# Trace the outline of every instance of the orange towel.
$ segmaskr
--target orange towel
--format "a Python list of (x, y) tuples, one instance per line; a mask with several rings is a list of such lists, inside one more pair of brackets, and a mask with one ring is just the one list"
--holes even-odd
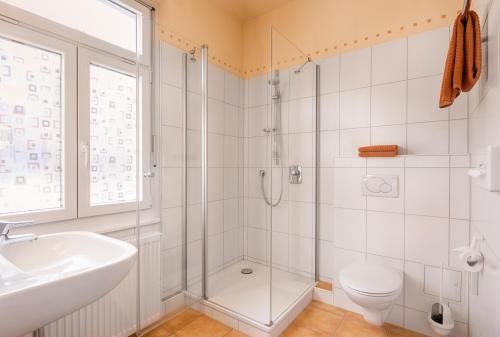
[(359, 157), (395, 157), (398, 155), (397, 151), (381, 151), (377, 152), (359, 152)]
[(469, 11), (467, 6), (465, 17), (460, 13), (454, 21), (453, 31), (449, 46), (442, 82), (439, 104), (440, 108), (444, 108), (450, 106), (461, 91), (467, 92), (472, 88), (479, 78), (481, 71), (481, 42), (480, 23), (478, 15), (473, 11)]
[(481, 25), (479, 17), (476, 12), (470, 10), (465, 30), (465, 68), (462, 86), (462, 91), (466, 92), (470, 91), (479, 79), (481, 72), (482, 61), (481, 38), (480, 25)]
[(357, 150), (360, 152), (397, 152), (398, 150), (398, 145), (375, 145), (371, 146), (367, 146), (361, 147)]

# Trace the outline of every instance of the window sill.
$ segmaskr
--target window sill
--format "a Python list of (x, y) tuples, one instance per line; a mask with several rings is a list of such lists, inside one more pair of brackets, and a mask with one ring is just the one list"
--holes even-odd
[[(111, 225), (108, 227), (100, 229), (94, 232), (100, 234), (107, 235), (128, 230), (137, 228), (135, 223), (130, 223), (132, 224), (121, 224)], [(140, 227), (145, 227), (151, 225), (160, 224), (161, 220), (159, 217), (152, 217), (154, 218), (147, 219), (140, 222)]]
[[(33, 233), (37, 235), (51, 234), (53, 233), (73, 231), (85, 231), (114, 236), (126, 231), (132, 231), (136, 228), (135, 215), (133, 214), (128, 214), (134, 216), (130, 217), (103, 217), (99, 216), (85, 219), (77, 219), (61, 222), (44, 223), (31, 226), (22, 227), (11, 230), (15, 235), (20, 234)], [(139, 226), (145, 227), (161, 223), (161, 219), (154, 215), (142, 220)]]

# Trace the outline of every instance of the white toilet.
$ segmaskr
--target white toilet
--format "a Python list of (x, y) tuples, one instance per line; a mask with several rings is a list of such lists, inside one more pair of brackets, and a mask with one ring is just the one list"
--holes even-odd
[(402, 291), (403, 279), (402, 273), (391, 267), (376, 264), (362, 263), (356, 263), (341, 270), (339, 274), (339, 280), (342, 287), (349, 298), (355, 303), (362, 307), (364, 319), (368, 322), (375, 325), (382, 325), (388, 313), (396, 299), (398, 298)]

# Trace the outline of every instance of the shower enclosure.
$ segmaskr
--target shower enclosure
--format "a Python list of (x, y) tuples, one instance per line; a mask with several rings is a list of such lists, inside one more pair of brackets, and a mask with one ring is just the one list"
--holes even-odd
[[(197, 46), (189, 53), (183, 53), (179, 66), (182, 70), (182, 127), (174, 134), (183, 140), (175, 160), (175, 171), (170, 161), (163, 173), (167, 180), (174, 171), (182, 189), (181, 207), (182, 243), (173, 260), (182, 268), (177, 287), (164, 287), (163, 297), (166, 299), (182, 292), (194, 301), (202, 301), (206, 305), (228, 312), (255, 324), (270, 326), (300, 299), (312, 289), (317, 278), (317, 153), (318, 102), (317, 98), (319, 67), (280, 33), (273, 29), (271, 33), (270, 60), (265, 72), (244, 80), (207, 62), (211, 51), (207, 46)], [(168, 148), (168, 135), (161, 143)], [(171, 265), (164, 261), (165, 269), (171, 269)], [(163, 199), (170, 198), (163, 189)], [(165, 278), (173, 278), (167, 271)]]

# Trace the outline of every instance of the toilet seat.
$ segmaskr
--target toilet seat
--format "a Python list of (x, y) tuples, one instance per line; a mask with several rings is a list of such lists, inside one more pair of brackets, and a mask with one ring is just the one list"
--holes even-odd
[(360, 291), (352, 288), (346, 285), (344, 285), (344, 288), (348, 288), (351, 291), (359, 295), (361, 295), (369, 297), (390, 297), (400, 292), (400, 290), (397, 290), (393, 292), (389, 293), (372, 293)]
[(401, 274), (396, 270), (390, 267), (374, 264), (358, 263), (345, 268), (339, 273), (339, 280), (343, 287), (348, 288), (354, 292), (361, 295), (375, 297), (383, 297), (390, 296), (401, 291), (403, 280)]
[(358, 263), (342, 269), (339, 274), (339, 281), (349, 299), (356, 304), (360, 306), (365, 320), (369, 323), (379, 326), (383, 324), (387, 314), (389, 313), (390, 309), (401, 293), (403, 282), (403, 277), (402, 273), (393, 268), (381, 265), (365, 263)]

